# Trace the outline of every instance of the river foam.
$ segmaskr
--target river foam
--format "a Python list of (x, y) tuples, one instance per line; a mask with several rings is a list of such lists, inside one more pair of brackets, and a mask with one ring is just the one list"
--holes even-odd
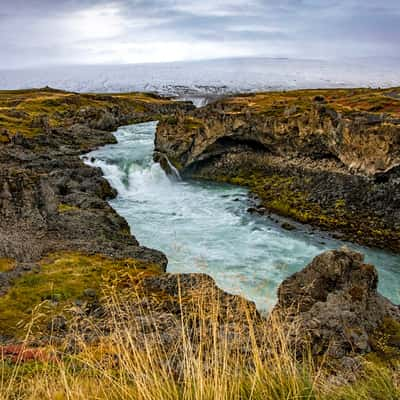
[[(119, 214), (126, 218), (135, 236), (142, 245), (159, 249), (167, 255), (169, 262), (168, 271), (173, 272), (202, 272), (211, 275), (220, 287), (229, 292), (240, 294), (254, 301), (260, 309), (269, 309), (276, 300), (276, 289), (284, 278), (305, 266), (315, 256), (325, 250), (340, 247), (345, 243), (305, 230), (287, 231), (269, 219), (252, 215), (247, 212), (247, 190), (236, 186), (194, 181), (182, 181), (167, 176), (160, 166), (152, 160), (156, 122), (121, 127), (116, 133), (118, 144), (108, 145), (87, 155), (87, 163), (101, 168), (106, 178), (118, 192), (118, 196), (110, 202)], [(381, 292), (395, 302), (400, 303), (399, 279), (400, 275), (400, 256), (381, 251), (348, 245), (365, 253), (367, 262), (374, 264), (379, 270)]]

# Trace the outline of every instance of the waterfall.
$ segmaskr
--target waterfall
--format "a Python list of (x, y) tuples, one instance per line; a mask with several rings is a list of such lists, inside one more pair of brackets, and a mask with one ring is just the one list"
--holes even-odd
[(178, 180), (182, 180), (182, 179), (178, 170), (170, 161), (166, 155), (164, 155), (166, 161), (169, 168), (171, 172), (172, 176)]
[(165, 171), (167, 174), (171, 176), (178, 181), (182, 181), (181, 175), (180, 174), (178, 170), (171, 162), (168, 157), (165, 153), (157, 152), (156, 153), (156, 157), (158, 160), (161, 166)]

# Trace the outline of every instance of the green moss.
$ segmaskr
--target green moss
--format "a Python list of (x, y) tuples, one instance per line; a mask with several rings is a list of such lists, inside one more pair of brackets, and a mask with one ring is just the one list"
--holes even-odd
[(181, 171), (183, 168), (183, 166), (181, 162), (176, 159), (172, 157), (169, 160), (174, 167), (179, 171)]
[(335, 204), (335, 208), (339, 209), (340, 208), (344, 208), (346, 205), (346, 201), (343, 199), (340, 199), (336, 200)]
[(16, 266), (16, 261), (12, 259), (8, 258), (0, 258), (0, 272), (8, 272), (13, 270)]
[(249, 184), (249, 183), (245, 178), (241, 177), (234, 177), (230, 179), (228, 178), (224, 179), (227, 181), (228, 181), (233, 184), (241, 186), (248, 186)]
[(0, 334), (23, 336), (24, 332), (23, 327), (30, 322), (33, 314), (40, 315), (36, 310), (39, 306), (45, 310), (41, 323), (37, 324), (37, 329), (47, 325), (49, 319), (63, 311), (67, 305), (75, 300), (84, 298), (84, 291), (88, 288), (94, 289), (101, 295), (103, 289), (111, 285), (127, 285), (144, 276), (156, 274), (161, 272), (159, 266), (151, 264), (146, 264), (140, 261), (133, 259), (114, 260), (105, 256), (97, 255), (90, 256), (79, 253), (62, 253), (53, 255), (42, 261), (40, 271), (30, 272), (15, 280), (6, 295), (0, 297)]
[(387, 360), (400, 360), (400, 323), (392, 318), (386, 317), (382, 323), (375, 331), (372, 336), (371, 345), (375, 353), (380, 359)]
[(183, 127), (184, 125), (185, 130), (189, 131), (199, 129), (204, 127), (204, 125), (203, 121), (197, 118), (191, 117), (186, 117), (183, 122)]
[(73, 206), (66, 204), (62, 203), (58, 205), (58, 212), (60, 213), (71, 212), (79, 210), (79, 207)]
[(176, 116), (172, 115), (172, 116), (165, 117), (165, 122), (169, 124), (170, 125), (176, 125), (178, 124), (178, 120)]

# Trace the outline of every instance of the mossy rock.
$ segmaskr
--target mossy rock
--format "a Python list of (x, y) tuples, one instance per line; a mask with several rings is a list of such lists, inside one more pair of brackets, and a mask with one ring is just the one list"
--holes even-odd
[(386, 317), (382, 323), (374, 332), (371, 338), (371, 346), (375, 354), (378, 358), (386, 361), (389, 360), (393, 360), (400, 361), (400, 323), (392, 318)]
[(16, 262), (14, 259), (8, 258), (0, 258), (0, 272), (8, 272), (14, 270), (16, 266)]
[(58, 212), (61, 213), (71, 212), (78, 211), (79, 209), (79, 207), (74, 206), (62, 203), (58, 205)]

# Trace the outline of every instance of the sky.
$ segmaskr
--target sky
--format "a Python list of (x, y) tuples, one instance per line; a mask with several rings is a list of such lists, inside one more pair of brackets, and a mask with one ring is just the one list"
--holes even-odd
[(343, 57), (400, 57), (400, 0), (195, 0), (0, 0), (0, 50), (2, 55), (0, 68), (7, 69), (41, 66), (75, 64), (115, 64), (193, 60), (235, 57), (274, 57), (336, 59)]

